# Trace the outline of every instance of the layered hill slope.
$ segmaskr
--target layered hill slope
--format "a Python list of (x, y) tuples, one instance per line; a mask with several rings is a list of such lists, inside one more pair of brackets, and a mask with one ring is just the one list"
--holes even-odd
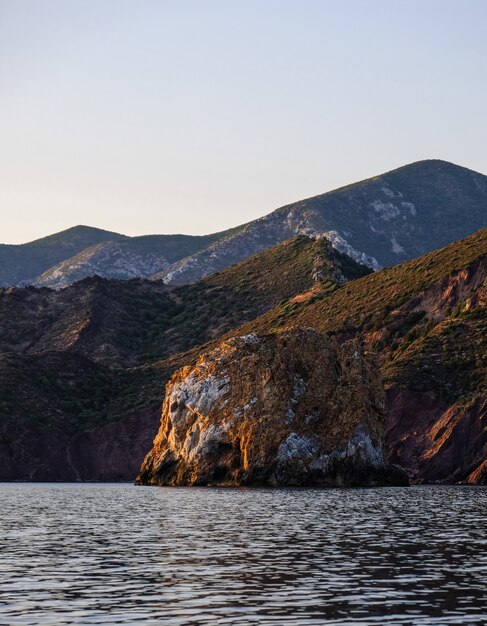
[(305, 288), (324, 288), (365, 274), (370, 271), (333, 250), (325, 239), (315, 240), (302, 237), (281, 245), (195, 285), (171, 289), (161, 283), (141, 280), (121, 281), (90, 278), (58, 291), (33, 287), (0, 289), (0, 479), (66, 480), (89, 479), (133, 479), (157, 429), (165, 383), (174, 370), (184, 364), (188, 355), (179, 352), (193, 348), (251, 319)]
[(418, 162), (358, 183), (283, 207), (264, 217), (236, 229), (234, 233), (216, 242), (200, 252), (179, 261), (156, 275), (169, 283), (190, 283), (241, 260), (283, 240), (302, 234), (314, 236), (325, 234), (339, 250), (377, 270), (381, 266), (391, 266), (416, 257), (461, 238), (487, 225), (487, 177), (472, 171), (444, 161), (431, 160)]
[[(195, 363), (199, 355), (220, 343), (222, 332), (229, 338), (256, 332), (270, 333), (298, 325), (333, 334), (339, 344), (357, 336), (367, 349), (376, 352), (387, 388), (386, 456), (391, 461), (405, 466), (416, 481), (487, 482), (486, 321), (487, 229), (411, 262), (372, 274), (331, 250), (325, 239), (297, 238), (194, 285), (173, 288), (143, 280), (122, 282), (92, 278), (60, 291), (33, 288), (4, 290), (0, 297), (0, 382), (0, 441), (1, 477), (43, 479), (132, 478), (156, 431), (165, 382), (177, 368)], [(343, 282), (342, 275), (356, 279)]]
[(259, 219), (223, 232), (205, 236), (165, 235), (130, 237), (86, 227), (77, 227), (22, 246), (0, 246), (0, 285), (32, 284), (60, 288), (86, 277), (98, 275), (103, 277), (125, 279), (145, 276), (163, 280), (168, 284), (189, 284), (241, 261), (281, 242), (300, 235), (316, 236), (325, 235), (339, 251), (374, 269), (397, 264), (457, 240), (487, 225), (487, 177), (483, 175), (444, 161), (430, 160), (415, 163), (355, 184), (285, 206)]

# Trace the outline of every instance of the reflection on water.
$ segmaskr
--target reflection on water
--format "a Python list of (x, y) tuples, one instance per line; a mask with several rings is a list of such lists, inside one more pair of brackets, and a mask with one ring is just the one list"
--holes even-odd
[(358, 490), (145, 488), (128, 485), (0, 484), (0, 624), (159, 624), (170, 625), (233, 624), (245, 625), (380, 624), (434, 625), (439, 624), (485, 624), (487, 620), (486, 593), (487, 567), (486, 511), (487, 488), (427, 487)]

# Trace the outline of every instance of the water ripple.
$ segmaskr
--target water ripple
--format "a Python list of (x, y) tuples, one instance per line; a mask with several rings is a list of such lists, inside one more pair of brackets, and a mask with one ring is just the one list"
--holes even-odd
[(486, 593), (487, 567), (486, 488), (426, 487), (360, 490), (151, 488), (103, 484), (0, 484), (0, 625), (139, 624), (176, 626), (227, 625), (395, 624), (420, 626), (485, 624), (487, 620)]

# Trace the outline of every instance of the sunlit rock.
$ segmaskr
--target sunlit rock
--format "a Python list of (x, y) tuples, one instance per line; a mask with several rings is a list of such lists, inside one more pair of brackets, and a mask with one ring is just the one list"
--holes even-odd
[(246, 484), (356, 486), (406, 483), (402, 470), (385, 464), (382, 447), (382, 433), (385, 416), (384, 395), (380, 376), (374, 362), (363, 353), (358, 342), (352, 341), (338, 346), (333, 339), (314, 330), (297, 327), (282, 333), (263, 335), (253, 334), (225, 341), (212, 351), (201, 356), (196, 365), (185, 367), (176, 372), (167, 386), (160, 429), (152, 449), (144, 461), (138, 481), (145, 484), (176, 485), (242, 485)]

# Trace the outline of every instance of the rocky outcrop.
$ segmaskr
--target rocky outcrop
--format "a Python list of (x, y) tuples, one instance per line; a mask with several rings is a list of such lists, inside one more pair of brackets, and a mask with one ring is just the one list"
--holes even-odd
[(382, 432), (385, 415), (384, 397), (380, 375), (372, 361), (362, 353), (359, 343), (354, 341), (338, 346), (333, 339), (314, 330), (295, 327), (285, 332), (265, 335), (253, 334), (227, 340), (210, 352), (201, 356), (195, 366), (187, 366), (176, 372), (167, 386), (160, 429), (153, 446), (143, 463), (137, 482), (145, 484), (176, 485), (301, 485), (314, 484), (334, 486), (405, 484), (406, 479), (401, 469), (385, 464), (382, 448)]

